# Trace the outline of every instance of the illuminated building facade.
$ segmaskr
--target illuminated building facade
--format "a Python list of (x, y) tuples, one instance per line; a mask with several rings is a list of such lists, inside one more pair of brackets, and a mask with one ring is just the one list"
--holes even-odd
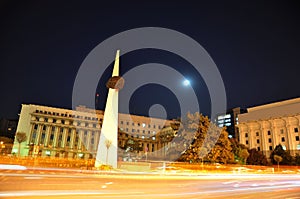
[(239, 125), (238, 123), (239, 133), (239, 141), (243, 144), (250, 148), (255, 148), (259, 151), (262, 151), (268, 158), (272, 151), (278, 144), (282, 145), (284, 149), (290, 151), (291, 155), (295, 155), (295, 153), (300, 153), (300, 133), (300, 98), (293, 99), (279, 102), (253, 107), (248, 109), (248, 113), (238, 115)]
[(228, 134), (229, 132), (229, 137), (238, 138), (239, 138), (238, 127), (237, 129), (238, 119), (238, 114), (245, 113), (248, 111), (246, 109), (242, 109), (239, 107), (236, 108), (230, 109), (230, 110), (225, 113), (227, 114), (221, 114), (216, 117), (216, 123), (218, 127), (226, 127)]
[[(103, 111), (97, 110), (95, 115), (95, 110), (89, 109), (83, 106), (80, 106), (73, 110), (36, 105), (29, 105), (23, 104), (18, 122), (17, 132), (25, 132), (27, 136), (27, 141), (21, 143), (21, 156), (46, 156), (72, 158), (94, 158), (97, 150), (103, 118)], [(119, 113), (119, 122), (118, 143), (119, 149), (130, 150), (142, 156), (146, 152), (150, 155), (159, 157), (163, 157), (166, 144), (165, 140), (161, 138), (165, 131), (169, 132), (170, 125), (173, 121), (134, 115), (125, 114)], [(15, 140), (12, 152), (17, 154), (19, 143)], [(133, 145), (137, 146), (133, 150)]]

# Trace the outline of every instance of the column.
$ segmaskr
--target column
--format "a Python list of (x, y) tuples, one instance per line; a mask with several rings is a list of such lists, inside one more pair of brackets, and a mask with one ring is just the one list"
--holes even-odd
[(67, 138), (68, 128), (66, 128), (60, 127), (63, 128), (63, 132), (62, 135), (63, 133), (62, 138), (61, 148), (65, 148), (66, 138)]
[(82, 144), (83, 134), (83, 130), (79, 130), (79, 133), (78, 138), (79, 136), (78, 143), (78, 147), (77, 145), (78, 150), (82, 150)]
[[(294, 148), (292, 140), (294, 137), (294, 131), (290, 129), (293, 127), (290, 125), (289, 120), (288, 118), (285, 118), (283, 119), (285, 123), (286, 137), (287, 140), (286, 141), (288, 145), (287, 148), (288, 151), (289, 149), (291, 153), (292, 151), (293, 153)], [(290, 154), (293, 155), (292, 153)]]
[(91, 135), (91, 131), (87, 131), (87, 137), (86, 150), (88, 151), (92, 150), (90, 149)]
[(76, 134), (76, 128), (72, 128), (71, 133), (70, 143), (70, 147), (71, 149), (75, 149), (74, 142), (75, 142)]
[(273, 147), (276, 148), (274, 147), (280, 143), (278, 143), (277, 134), (277, 129), (275, 125), (275, 121), (273, 120), (269, 122), (271, 123), (271, 131), (273, 143)]
[(37, 134), (36, 137), (34, 145), (35, 143), (35, 145), (39, 145), (41, 135), (43, 126), (44, 125), (38, 124)]
[(55, 125), (55, 130), (54, 135), (53, 142), (52, 146), (53, 144), (53, 148), (56, 148), (57, 147), (58, 137), (59, 128), (56, 126)]
[(269, 148), (267, 146), (266, 140), (265, 136), (266, 136), (264, 124), (264, 121), (259, 122), (260, 124), (260, 132), (261, 136), (260, 134), (261, 140), (261, 151), (265, 154), (264, 150), (265, 151), (269, 150)]
[(52, 126), (48, 125), (46, 127), (46, 133), (45, 137), (44, 146), (46, 146), (46, 148), (49, 144), (49, 140), (51, 132), (50, 133), (51, 127)]

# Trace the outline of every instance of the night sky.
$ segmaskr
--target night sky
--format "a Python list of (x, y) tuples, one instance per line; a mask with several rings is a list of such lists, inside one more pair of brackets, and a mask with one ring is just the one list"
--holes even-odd
[[(294, 1), (283, 1), (279, 3), (272, 1), (238, 1), (234, 2), (222, 1), (202, 1), (162, 1), (120, 1), (120, 3), (107, 3), (112, 1), (78, 1), (21, 1), (1, 0), (0, 5), (0, 64), (1, 68), (0, 83), (1, 98), (0, 109), (0, 118), (17, 118), (22, 103), (38, 104), (56, 107), (72, 108), (72, 90), (77, 71), (85, 58), (93, 48), (110, 36), (126, 30), (142, 27), (162, 27), (172, 29), (183, 33), (191, 37), (204, 47), (216, 64), (222, 76), (226, 90), (228, 108), (241, 107), (245, 108), (262, 104), (299, 97), (300, 93), (299, 81), (300, 77), (300, 6)], [(207, 88), (200, 75), (196, 74), (186, 61), (177, 56), (167, 52), (149, 49), (132, 52), (121, 57), (121, 74), (138, 65), (151, 62), (166, 64), (174, 68), (190, 79), (197, 96), (200, 100), (201, 111), (205, 114), (209, 114), (210, 108), (210, 102)], [(147, 115), (150, 106), (157, 103), (165, 106), (168, 118), (178, 117), (178, 103), (172, 94), (168, 89), (158, 85), (145, 85), (137, 90), (130, 100), (130, 112), (136, 114)], [(100, 80), (98, 90), (100, 94), (98, 108), (104, 109), (106, 92), (105, 83), (110, 73), (111, 66)]]

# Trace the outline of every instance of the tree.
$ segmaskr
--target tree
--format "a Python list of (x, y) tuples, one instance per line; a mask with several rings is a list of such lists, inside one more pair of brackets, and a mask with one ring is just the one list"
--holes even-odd
[(13, 139), (6, 137), (0, 136), (0, 141), (2, 141), (4, 143), (9, 144), (13, 144)]
[(300, 155), (297, 153), (295, 156), (295, 163), (298, 167), (300, 164)]
[(268, 165), (267, 157), (260, 151), (256, 150), (258, 149), (253, 148), (253, 149), (248, 150), (249, 154), (249, 157), (247, 159), (247, 164), (252, 165)]
[(281, 144), (277, 145), (272, 153), (271, 152), (270, 159), (271, 159), (273, 164), (277, 164), (277, 163), (274, 159), (274, 155), (277, 155), (282, 157), (282, 159), (281, 164), (284, 165), (292, 165), (294, 161), (293, 162), (293, 158), (290, 154), (290, 153), (284, 150)]
[(22, 143), (26, 141), (27, 139), (26, 133), (22, 132), (17, 132), (16, 135), (16, 139), (19, 144), (18, 151), (18, 156), (20, 156), (21, 144)]
[(108, 162), (108, 152), (110, 147), (112, 143), (112, 141), (107, 139), (106, 138), (105, 143), (107, 150), (106, 161), (106, 165)]
[(250, 155), (247, 149), (241, 149), (239, 153), (239, 156), (244, 164), (248, 163), (247, 162), (247, 159), (249, 156)]
[(232, 138), (230, 139), (231, 143), (232, 151), (234, 155), (235, 162), (242, 164), (246, 164), (247, 163), (247, 159), (249, 156), (248, 148), (244, 145), (239, 143), (236, 138)]
[(227, 163), (233, 161), (233, 156), (231, 144), (228, 138), (228, 134), (224, 128), (218, 128), (215, 124), (211, 123), (208, 117), (203, 115), (199, 113), (193, 113), (195, 114), (188, 113), (186, 118), (182, 120), (182, 124), (178, 132), (178, 136), (174, 139), (177, 145), (176, 146), (177, 150), (181, 150), (182, 154), (179, 159), (180, 161), (197, 162), (203, 161), (203, 160), (211, 162)]
[[(226, 164), (234, 161), (234, 155), (232, 152), (231, 143), (228, 137), (228, 134), (225, 128), (220, 128), (213, 124), (211, 124), (209, 130), (210, 131), (207, 136), (213, 138), (207, 143), (210, 145), (208, 149), (211, 148), (211, 150), (206, 157), (209, 162), (213, 162), (222, 163)], [(217, 139), (217, 142), (213, 141)], [(221, 136), (217, 137), (215, 137), (219, 135)]]
[(280, 156), (276, 155), (274, 155), (274, 159), (277, 163), (278, 169), (279, 172), (279, 163), (284, 159)]

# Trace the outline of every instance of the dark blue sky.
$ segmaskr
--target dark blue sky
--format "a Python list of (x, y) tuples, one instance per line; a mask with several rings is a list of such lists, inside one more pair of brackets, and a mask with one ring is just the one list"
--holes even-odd
[[(19, 1), (1, 0), (0, 5), (0, 64), (1, 68), (0, 79), (1, 102), (0, 107), (0, 117), (11, 118), (16, 118), (22, 103), (40, 104), (57, 107), (71, 108), (72, 102), (72, 90), (77, 71), (84, 59), (92, 49), (105, 39), (122, 31), (134, 28), (151, 26), (169, 28), (179, 31), (193, 38), (205, 48), (217, 65), (224, 81), (227, 95), (228, 107), (247, 107), (296, 97), (300, 96), (299, 78), (300, 74), (300, 16), (300, 8), (296, 1), (269, 2), (255, 1), (232, 2), (214, 1), (209, 3), (200, 1), (191, 2), (185, 1), (120, 1), (120, 3), (111, 3), (99, 1), (25, 1)], [(187, 62), (169, 53), (156, 50), (141, 50), (121, 57), (121, 64), (128, 67), (122, 73), (130, 68), (144, 63), (157, 62), (172, 66), (186, 76), (191, 78), (198, 98), (202, 101), (200, 105), (205, 115), (209, 112), (210, 103), (207, 89), (200, 76), (195, 74)], [(167, 89), (153, 85), (148, 85), (137, 90), (131, 101), (131, 111), (136, 114), (147, 114), (149, 106), (158, 103), (165, 105), (169, 117), (177, 117), (178, 103)], [(105, 77), (103, 77), (98, 89), (105, 95), (104, 87)], [(99, 99), (99, 107), (103, 108), (105, 97)]]

